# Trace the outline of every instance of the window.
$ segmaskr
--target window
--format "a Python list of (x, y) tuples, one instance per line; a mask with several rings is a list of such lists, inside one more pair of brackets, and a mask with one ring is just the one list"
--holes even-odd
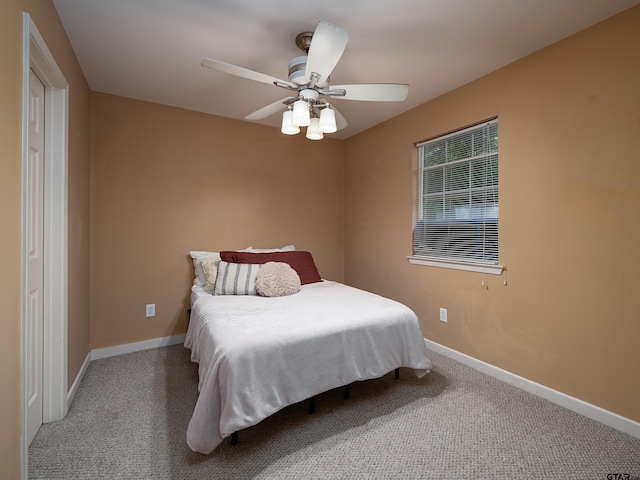
[(418, 144), (418, 174), (416, 219), (414, 233), (412, 263), (424, 264), (501, 274), (502, 267), (498, 267), (498, 121), (495, 119)]

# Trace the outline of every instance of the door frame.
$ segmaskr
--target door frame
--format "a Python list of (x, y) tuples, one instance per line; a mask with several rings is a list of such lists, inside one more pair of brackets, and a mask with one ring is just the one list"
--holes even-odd
[(25, 336), (26, 272), (26, 170), (28, 155), (28, 115), (29, 69), (33, 70), (45, 86), (45, 142), (44, 149), (45, 159), (44, 182), (44, 246), (43, 309), (44, 317), (43, 340), (43, 423), (63, 419), (68, 410), (68, 258), (68, 83), (30, 16), (26, 11), (23, 15), (22, 67), (23, 73), (22, 135), (22, 249), (21, 340), (22, 384), (22, 429), (21, 444), (22, 477), (26, 479), (28, 475), (28, 448), (26, 432), (26, 340)]

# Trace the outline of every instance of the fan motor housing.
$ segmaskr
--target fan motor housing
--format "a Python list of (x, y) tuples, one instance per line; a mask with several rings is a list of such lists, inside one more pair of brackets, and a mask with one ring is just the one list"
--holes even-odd
[[(288, 77), (289, 81), (298, 85), (303, 86), (310, 82), (305, 78), (307, 56), (299, 56), (291, 60), (288, 67), (289, 75)], [(330, 76), (325, 81), (316, 85), (320, 88), (325, 88), (329, 85), (330, 81)]]
[(289, 78), (288, 76), (289, 81), (294, 83), (298, 85), (304, 85), (309, 82), (305, 78), (306, 63), (307, 61), (307, 56), (300, 56), (296, 57), (289, 62)]

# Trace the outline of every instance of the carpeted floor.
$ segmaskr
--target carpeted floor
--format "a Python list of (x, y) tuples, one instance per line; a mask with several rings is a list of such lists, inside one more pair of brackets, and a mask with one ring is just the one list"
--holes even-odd
[[(185, 441), (186, 430), (197, 396), (197, 366), (189, 361), (189, 351), (179, 345), (92, 361), (65, 420), (43, 425), (29, 449), (29, 474), (32, 479), (241, 479), (258, 478), (281, 479), (545, 479), (579, 480), (640, 479), (640, 441), (499, 381), (444, 356), (432, 352), (434, 370), (423, 379), (416, 379), (411, 370), (401, 369), (400, 381), (393, 380), (393, 372), (380, 379), (351, 385), (351, 399), (344, 401), (341, 388), (316, 397), (316, 414), (308, 415), (306, 402), (290, 406), (257, 425), (239, 433), (239, 444), (232, 447), (227, 440), (208, 456), (191, 452)], [(610, 476), (622, 472), (628, 477)]]

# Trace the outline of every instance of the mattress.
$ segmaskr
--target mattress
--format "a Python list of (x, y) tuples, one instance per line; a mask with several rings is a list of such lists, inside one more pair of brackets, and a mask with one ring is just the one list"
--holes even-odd
[(273, 298), (235, 295), (217, 296), (199, 296), (194, 302), (185, 344), (191, 351), (191, 359), (199, 364), (199, 395), (187, 432), (187, 443), (193, 451), (207, 454), (214, 450), (219, 443), (234, 432), (254, 425), (281, 409), (325, 391), (357, 381), (380, 377), (399, 367), (413, 368), (420, 377), (429, 371), (431, 364), (417, 318), (413, 311), (401, 303), (336, 282), (324, 281), (303, 286), (298, 294)]
[(203, 297), (209, 297), (213, 295), (209, 292), (204, 291), (204, 287), (194, 284), (191, 288), (190, 301), (190, 305), (192, 309), (194, 305), (198, 298)]

